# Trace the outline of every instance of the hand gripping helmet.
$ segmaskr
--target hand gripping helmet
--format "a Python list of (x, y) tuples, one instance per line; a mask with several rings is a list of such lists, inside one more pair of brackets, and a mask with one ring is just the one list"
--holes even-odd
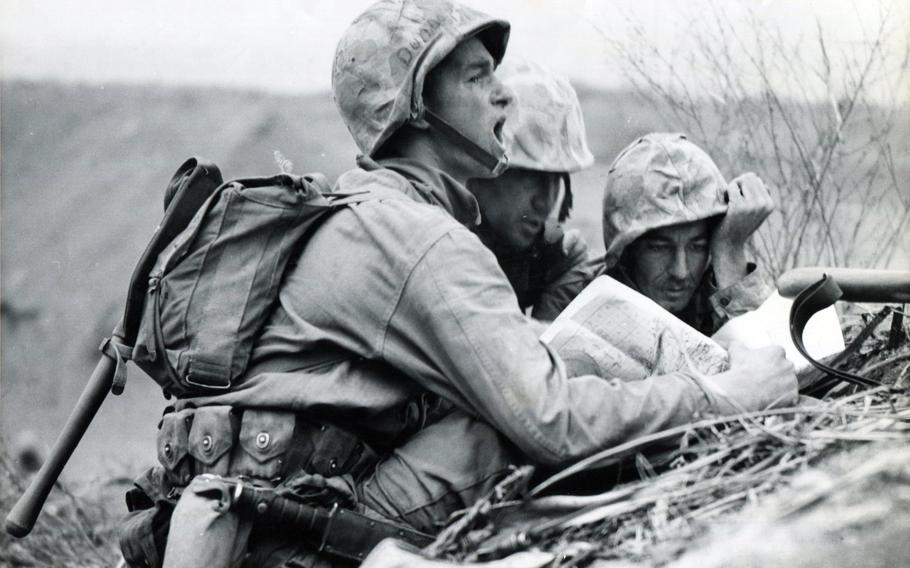
[(504, 85), (511, 89), (517, 101), (510, 108), (504, 134), (506, 146), (509, 153), (509, 167), (546, 172), (562, 173), (565, 190), (559, 215), (560, 222), (567, 217), (573, 201), (569, 174), (590, 167), (594, 162), (594, 158), (588, 147), (582, 112), (576, 93), (566, 77), (553, 72), (538, 64), (519, 58), (509, 58), (496, 71)]
[(462, 42), (472, 37), (480, 38), (498, 66), (505, 52), (510, 28), (508, 23), (448, 0), (379, 0), (354, 20), (338, 43), (334, 60), (332, 82), (333, 94), (344, 121), (360, 150), (373, 157), (397, 130), (409, 121), (422, 118), (444, 135), (454, 139), (459, 145), (492, 170), (502, 170), (507, 163), (507, 158), (493, 156), (424, 108), (422, 96), (424, 83), (427, 74)]
[(624, 149), (615, 160), (608, 171), (603, 202), (603, 231), (606, 250), (605, 261), (608, 269), (618, 264), (626, 247), (647, 232), (660, 227), (708, 219), (725, 213), (727, 209), (725, 202), (726, 181), (712, 159), (700, 148), (678, 133), (653, 133), (640, 138)]

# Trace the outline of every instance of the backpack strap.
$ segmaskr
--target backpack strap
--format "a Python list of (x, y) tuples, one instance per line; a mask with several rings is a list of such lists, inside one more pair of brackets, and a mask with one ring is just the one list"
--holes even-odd
[(113, 380), (111, 388), (111, 392), (116, 395), (121, 395), (124, 389), (127, 376), (127, 371), (126, 362), (132, 358), (132, 347), (121, 342), (119, 338), (115, 335), (104, 339), (98, 349), (107, 356), (115, 361), (115, 367)]

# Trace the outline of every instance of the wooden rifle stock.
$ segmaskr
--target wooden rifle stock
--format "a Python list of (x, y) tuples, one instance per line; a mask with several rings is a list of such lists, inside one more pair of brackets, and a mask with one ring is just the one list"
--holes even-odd
[(805, 289), (821, 280), (825, 273), (833, 278), (843, 293), (841, 299), (845, 301), (881, 303), (910, 303), (910, 271), (828, 267), (802, 267), (789, 270), (779, 277), (777, 284), (781, 297), (794, 298)]

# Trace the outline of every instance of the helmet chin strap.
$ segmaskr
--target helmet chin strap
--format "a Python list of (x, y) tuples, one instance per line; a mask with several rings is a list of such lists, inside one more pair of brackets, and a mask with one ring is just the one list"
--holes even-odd
[(424, 117), (428, 124), (452, 143), (467, 153), (491, 172), (494, 176), (498, 177), (507, 169), (509, 162), (508, 154), (504, 151), (502, 157), (498, 158), (467, 137), (439, 116), (428, 109), (424, 107)]
[(559, 174), (563, 182), (564, 193), (563, 198), (558, 215), (558, 220), (561, 222), (565, 221), (569, 215), (573, 206), (573, 198), (570, 175), (568, 172), (564, 172)]

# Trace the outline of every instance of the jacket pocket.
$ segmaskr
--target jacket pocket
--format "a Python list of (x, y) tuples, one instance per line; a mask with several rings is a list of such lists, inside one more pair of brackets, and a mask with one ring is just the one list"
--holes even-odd
[(313, 437), (314, 450), (309, 468), (314, 472), (326, 477), (331, 477), (352, 472), (358, 462), (364, 454), (365, 446), (357, 437), (339, 428), (329, 425), (322, 425)]
[(191, 461), (188, 457), (188, 439), (195, 409), (186, 409), (181, 411), (166, 414), (162, 419), (157, 439), (157, 448), (158, 460), (165, 469), (170, 480), (177, 485), (187, 485), (193, 476)]
[(230, 450), (234, 444), (239, 426), (239, 419), (230, 406), (209, 406), (196, 409), (188, 441), (188, 452), (196, 461), (196, 474), (208, 473), (224, 476), (229, 474)]
[(235, 451), (231, 474), (248, 476), (263, 479), (274, 479), (282, 473), (285, 456), (292, 442), (295, 424), (295, 413), (269, 410), (246, 409), (243, 414), (240, 430), (238, 447)]

